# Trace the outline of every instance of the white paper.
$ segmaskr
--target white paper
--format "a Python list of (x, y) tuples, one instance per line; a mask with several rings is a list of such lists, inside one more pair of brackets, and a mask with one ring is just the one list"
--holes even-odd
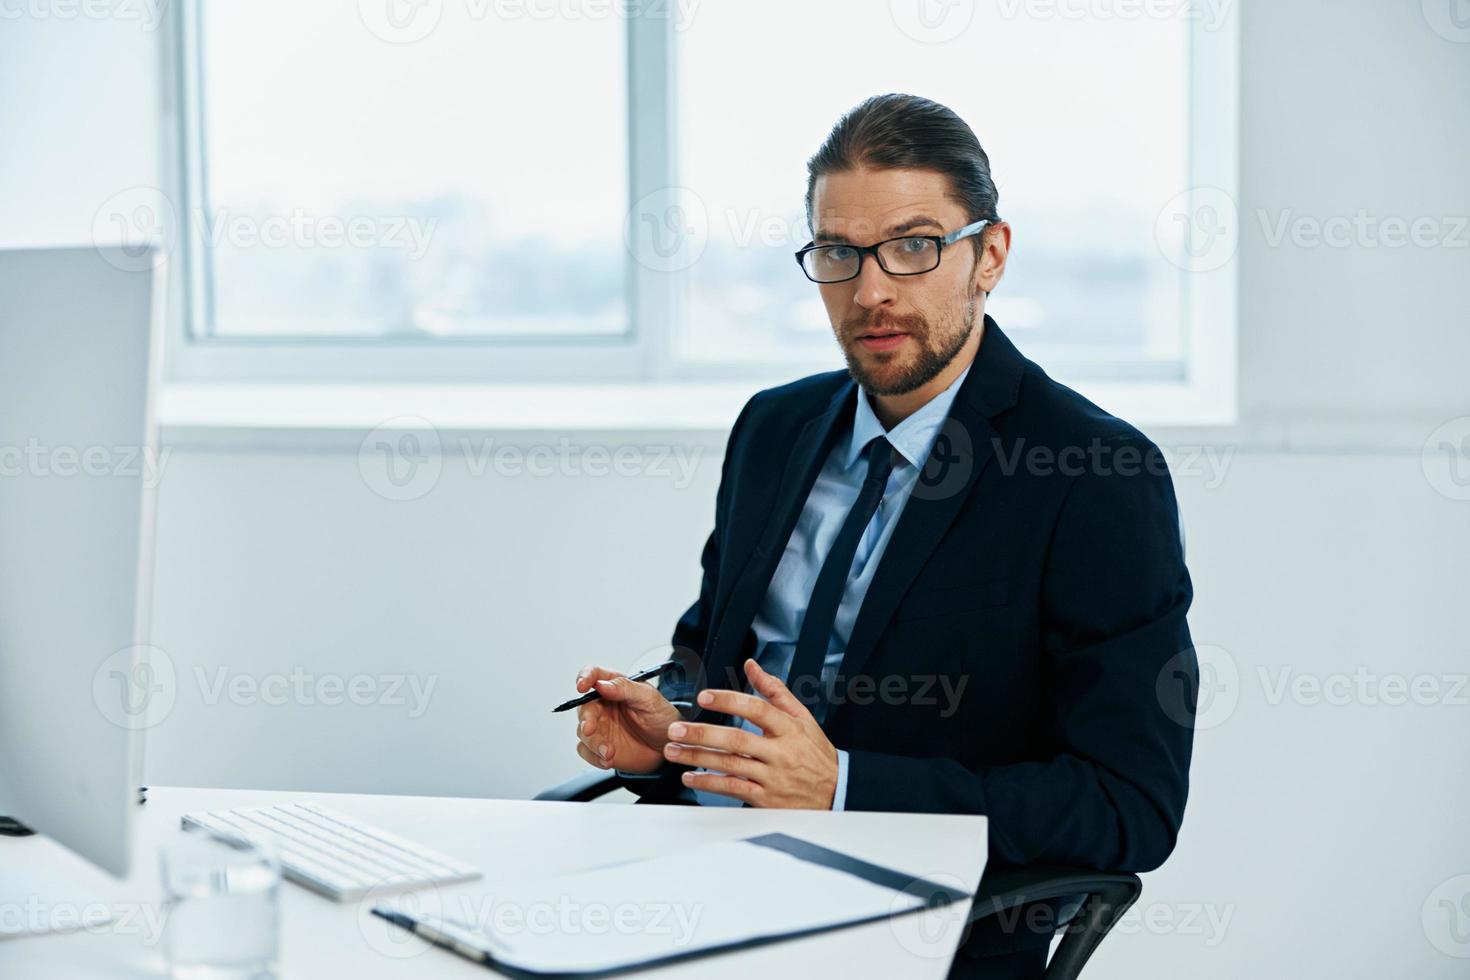
[(699, 846), (654, 859), (516, 883), (454, 905), (447, 901), (440, 918), (421, 916), (423, 922), (486, 949), (499, 963), (536, 972), (578, 972), (614, 968), (749, 940), (911, 911), (924, 903), (924, 896), (876, 885), (854, 875), (800, 859), (770, 847), (738, 841)]

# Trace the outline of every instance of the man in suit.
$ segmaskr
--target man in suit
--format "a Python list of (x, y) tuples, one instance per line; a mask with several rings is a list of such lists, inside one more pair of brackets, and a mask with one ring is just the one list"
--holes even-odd
[[(616, 770), (645, 801), (760, 806), (985, 814), (992, 864), (1056, 863), (1130, 872), (1157, 868), (1174, 847), (1186, 800), (1197, 670), (1185, 617), (1192, 597), (1169, 472), (1157, 447), (1136, 430), (1050, 378), (1020, 353), (984, 308), (1005, 270), (1012, 229), (1000, 219), (988, 159), (969, 127), (944, 106), (910, 95), (871, 98), (842, 118), (808, 165), (807, 212), (815, 238), (797, 259), (820, 293), (849, 367), (758, 393), (744, 407), (729, 436), (699, 597), (675, 626), (673, 641), (698, 668), (662, 690), (602, 667), (584, 667), (575, 686), (603, 696), (580, 710), (577, 752), (594, 767)], [(1030, 930), (982, 921), (953, 961), (952, 976), (1039, 977), (1053, 921)]]

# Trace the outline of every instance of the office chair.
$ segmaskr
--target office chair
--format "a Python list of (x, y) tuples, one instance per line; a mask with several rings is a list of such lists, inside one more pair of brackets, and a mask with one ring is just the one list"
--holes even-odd
[[(1075, 980), (1093, 952), (1141, 893), (1142, 883), (1137, 875), (1094, 872), (1084, 869), (1053, 866), (1032, 866), (1020, 868), (987, 868), (971, 906), (970, 922), (1035, 902), (1056, 899), (1076, 910), (1058, 924), (1064, 935), (1049, 960), (1045, 980)], [(589, 802), (620, 788), (617, 774), (591, 769), (533, 797), (541, 801)]]

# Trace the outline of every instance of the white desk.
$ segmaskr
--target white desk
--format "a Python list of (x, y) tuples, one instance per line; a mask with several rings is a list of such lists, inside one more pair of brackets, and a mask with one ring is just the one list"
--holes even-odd
[[(148, 922), (159, 918), (158, 847), (180, 832), (178, 819), (183, 812), (308, 799), (340, 810), (479, 866), (483, 879), (442, 889), (441, 895), (492, 894), (500, 877), (563, 871), (654, 855), (658, 849), (781, 831), (973, 894), (983, 870), (987, 837), (984, 817), (907, 814), (849, 813), (292, 793), (154, 787), (140, 812), (134, 872), (126, 881), (114, 881), (42, 837), (0, 840), (0, 861), (50, 873), (85, 888), (126, 914), (96, 931), (0, 940), (0, 977), (22, 980), (165, 977), (163, 948)], [(748, 978), (766, 976), (943, 977), (963, 930), (966, 904), (648, 971), (648, 975)], [(389, 927), (357, 903), (338, 904), (286, 882), (281, 895), (281, 977), (405, 980), (424, 976), (476, 978), (499, 975)]]

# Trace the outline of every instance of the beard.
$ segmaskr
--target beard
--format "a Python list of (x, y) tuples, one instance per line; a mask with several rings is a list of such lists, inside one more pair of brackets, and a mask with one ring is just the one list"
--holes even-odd
[[(938, 328), (933, 328), (923, 314), (915, 313), (904, 316), (878, 315), (844, 324), (846, 335), (854, 339), (843, 343), (843, 352), (850, 374), (870, 396), (899, 396), (917, 390), (938, 376), (958, 355), (973, 332), (975, 315), (975, 290), (971, 287), (965, 312), (958, 322), (948, 315)], [(908, 363), (894, 366), (893, 361), (901, 355), (896, 351), (874, 355), (878, 363), (870, 365), (863, 362), (861, 354), (855, 349), (857, 334), (879, 327), (889, 327), (908, 333), (918, 345), (918, 352)]]

